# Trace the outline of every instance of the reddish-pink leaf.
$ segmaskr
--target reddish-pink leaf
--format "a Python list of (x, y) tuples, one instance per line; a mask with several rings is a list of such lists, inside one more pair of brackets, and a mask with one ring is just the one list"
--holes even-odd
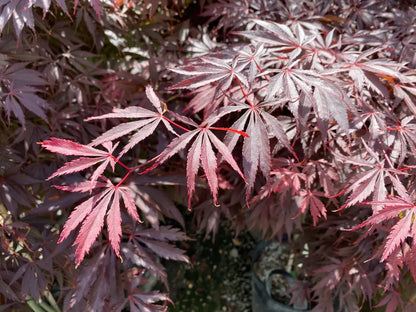
[(121, 224), (122, 223), (120, 211), (120, 196), (118, 190), (114, 191), (114, 197), (111, 205), (108, 211), (106, 221), (107, 219), (107, 225), (109, 236), (109, 240), (114, 251), (117, 256), (120, 257), (119, 251), (120, 249), (120, 238), (122, 233)]
[(54, 178), (54, 177), (73, 173), (81, 171), (90, 167), (96, 164), (96, 163), (101, 161), (103, 160), (98, 160), (95, 158), (91, 158), (81, 157), (81, 158), (73, 160), (73, 161), (65, 163), (65, 165), (64, 166), (60, 168), (48, 178), (48, 180)]
[(369, 225), (376, 225), (381, 222), (394, 218), (398, 217), (401, 212), (409, 209), (413, 211), (415, 210), (415, 206), (413, 203), (398, 197), (395, 197), (391, 199), (387, 199), (383, 201), (375, 202), (368, 202), (367, 204), (375, 205), (374, 204), (383, 206), (384, 208), (380, 210), (375, 213), (365, 221), (359, 225), (353, 228), (352, 230), (360, 228)]
[(141, 223), (142, 222), (137, 212), (137, 210), (135, 202), (133, 196), (129, 193), (130, 191), (130, 189), (122, 187), (119, 187), (118, 190), (119, 191), (121, 195), (125, 206), (130, 216), (134, 219)]
[(152, 118), (143, 120), (128, 122), (126, 122), (116, 126), (105, 132), (98, 137), (93, 140), (90, 144), (91, 146), (95, 146), (100, 144), (114, 140), (127, 134), (135, 130), (137, 130), (141, 128), (145, 125), (155, 120), (157, 118), (153, 117)]
[(92, 188), (93, 187), (98, 178), (104, 171), (109, 164), (114, 170), (115, 160), (112, 153), (118, 144), (113, 146), (111, 142), (103, 143), (103, 146), (109, 151), (106, 152), (84, 145), (67, 140), (61, 139), (51, 138), (51, 140), (42, 142), (42, 146), (46, 148), (47, 150), (67, 155), (82, 156), (91, 156), (94, 158), (87, 158), (83, 157), (79, 159), (66, 163), (63, 167), (59, 169), (48, 178), (50, 179), (57, 176), (78, 172), (86, 169), (98, 163), (102, 162), (102, 164), (95, 169), (90, 180)]
[[(266, 174), (270, 172), (270, 151), (267, 132), (263, 124), (263, 127), (261, 127), (260, 123), (256, 123), (258, 117), (254, 114), (250, 114), (249, 121), (246, 131), (248, 132), (249, 136), (248, 138), (244, 138), (243, 149), (243, 162), (244, 174), (246, 178), (247, 183), (246, 196), (248, 197), (253, 187), (255, 182), (258, 169), (260, 162), (265, 163), (269, 166)], [(260, 159), (261, 156), (266, 157), (266, 159)], [(267, 174), (266, 177), (270, 176)]]
[(314, 193), (309, 190), (307, 191), (302, 191), (301, 193), (303, 194), (303, 198), (301, 203), (299, 212), (296, 217), (305, 212), (308, 207), (309, 207), (311, 215), (312, 215), (314, 225), (317, 225), (316, 224), (319, 219), (319, 217), (324, 216), (322, 217), (326, 218), (326, 208), (325, 206), (317, 196), (318, 195), (324, 195), (320, 193)]
[(237, 163), (233, 157), (231, 152), (226, 145), (215, 136), (212, 132), (208, 131), (207, 133), (209, 138), (212, 143), (217, 149), (220, 154), (221, 154), (225, 161), (229, 163), (234, 170), (245, 180), (244, 176), (239, 167)]
[(152, 87), (153, 86), (147, 85), (146, 88), (146, 95), (147, 97), (160, 114), (164, 114), (163, 113), (162, 105), (160, 100), (155, 93)]
[(206, 175), (211, 192), (213, 196), (214, 204), (217, 204), (218, 188), (218, 180), (216, 172), (217, 164), (217, 160), (208, 137), (206, 133), (204, 133), (202, 142), (201, 147), (201, 160), (202, 166)]
[(110, 191), (95, 205), (94, 209), (86, 218), (83, 222), (79, 233), (73, 245), (78, 245), (75, 253), (76, 257), (76, 265), (80, 264), (84, 258), (85, 254), (89, 251), (92, 245), (99, 234), (104, 224), (104, 218), (109, 204), (114, 191)]
[(100, 116), (96, 116), (90, 117), (84, 120), (87, 121), (96, 120), (110, 118), (149, 118), (158, 116), (159, 114), (153, 111), (137, 106), (129, 106), (129, 107), (122, 109), (118, 108), (114, 108), (112, 113), (105, 114)]
[(60, 186), (53, 186), (56, 188), (64, 191), (75, 192), (89, 192), (94, 188), (102, 187), (106, 187), (108, 184), (101, 182), (90, 183), (92, 182), (90, 181), (87, 181), (72, 185)]
[[(412, 246), (412, 247), (408, 252), (405, 257), (405, 261), (408, 268), (413, 278), (414, 282), (416, 282), (416, 251), (414, 246)], [(413, 232), (412, 230), (412, 235), (415, 236), (414, 230)]]
[(312, 194), (310, 196), (310, 209), (313, 220), (314, 225), (316, 225), (317, 221), (318, 221), (319, 217), (324, 216), (322, 217), (326, 218), (326, 210), (325, 206), (321, 201), (321, 200)]
[(186, 171), (187, 177), (188, 199), (188, 209), (191, 205), (191, 201), (192, 195), (195, 190), (195, 177), (197, 174), (200, 166), (201, 152), (202, 136), (198, 136), (192, 145), (188, 152), (187, 159), (187, 166)]
[(149, 123), (146, 125), (140, 128), (130, 139), (128, 143), (124, 147), (122, 151), (118, 157), (120, 158), (123, 155), (129, 150), (139, 143), (140, 142), (155, 132), (155, 130), (159, 123), (161, 119), (155, 119), (151, 122), (150, 123), (151, 119), (147, 120)]
[(405, 217), (401, 219), (393, 226), (391, 231), (386, 240), (384, 250), (381, 261), (385, 261), (390, 255), (409, 235), (412, 224), (412, 220), (414, 217), (414, 213), (408, 213)]
[(98, 194), (91, 197), (79, 205), (73, 210), (65, 224), (59, 238), (58, 242), (62, 242), (63, 240), (67, 238), (71, 231), (72, 231), (89, 215), (96, 203), (100, 201), (103, 197), (109, 194), (109, 190), (102, 191)]
[(44, 141), (40, 144), (49, 151), (66, 155), (79, 156), (97, 156), (106, 157), (108, 154), (108, 152), (102, 151), (89, 146), (84, 145), (64, 139), (55, 138), (51, 138), (48, 140)]

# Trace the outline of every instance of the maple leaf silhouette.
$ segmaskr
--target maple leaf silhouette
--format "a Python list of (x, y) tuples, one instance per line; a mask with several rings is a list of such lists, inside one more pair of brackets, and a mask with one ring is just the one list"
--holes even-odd
[[(160, 226), (158, 230), (151, 228), (147, 229), (138, 224), (136, 224), (128, 242), (129, 243), (123, 243), (121, 250), (125, 258), (140, 266), (142, 266), (156, 273), (165, 278), (166, 277), (166, 273), (163, 267), (158, 262), (158, 257), (189, 263), (189, 258), (185, 255), (184, 251), (176, 247), (173, 243), (176, 241), (180, 241), (188, 239), (184, 233), (177, 229), (170, 226)], [(140, 255), (139, 259), (136, 255)]]
[(45, 113), (49, 106), (45, 100), (39, 97), (36, 93), (40, 91), (40, 88), (46, 86), (46, 81), (42, 79), (40, 73), (34, 70), (25, 68), (27, 64), (23, 63), (16, 63), (12, 65), (0, 68), (0, 98), (7, 115), (9, 118), (13, 114), (25, 129), (25, 118), (22, 106), (47, 122), (47, 117)]

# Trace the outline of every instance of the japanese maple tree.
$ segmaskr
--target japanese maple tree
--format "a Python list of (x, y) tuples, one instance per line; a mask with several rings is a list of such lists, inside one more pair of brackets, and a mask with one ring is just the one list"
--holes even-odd
[[(227, 219), (235, 231), (256, 231), (266, 240), (289, 238), (295, 251), (300, 288), (292, 290), (298, 298), (303, 293), (313, 311), (358, 311), (365, 305), (391, 311), (416, 309), (408, 291), (409, 279), (416, 283), (415, 171), (416, 167), (416, 76), (415, 40), (416, 8), (412, 1), (339, 0), (208, 0), (195, 3), (183, 0), (98, 1), (51, 1), (3, 0), (0, 4), (0, 216), (1, 259), (0, 266), (0, 303), (2, 309), (40, 309), (60, 311), (166, 311), (171, 303), (165, 267), (160, 259), (190, 262), (187, 254), (174, 243), (188, 239), (192, 231), (203, 231), (215, 237), (222, 220)], [(190, 228), (184, 216), (191, 212), (197, 228)], [(156, 289), (148, 289), (154, 281), (161, 281)]]

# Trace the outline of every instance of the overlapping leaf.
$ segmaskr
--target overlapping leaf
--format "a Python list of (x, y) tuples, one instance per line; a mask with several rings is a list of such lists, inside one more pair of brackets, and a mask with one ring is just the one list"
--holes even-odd
[(267, 73), (275, 72), (279, 74), (272, 77), (267, 87), (267, 96), (266, 101), (270, 101), (276, 98), (281, 98), (288, 103), (289, 108), (299, 123), (305, 124), (307, 120), (306, 115), (313, 109), (316, 117), (319, 129), (324, 138), (327, 136), (328, 126), (333, 118), (337, 122), (341, 130), (348, 134), (350, 128), (348, 121), (348, 113), (354, 111), (354, 106), (343, 90), (325, 77), (313, 71), (293, 68), (287, 68), (283, 69), (277, 69), (268, 71)]
[(170, 302), (169, 297), (165, 294), (158, 291), (146, 292), (141, 290), (140, 286), (146, 285), (147, 281), (144, 277), (146, 271), (143, 270), (133, 278), (125, 282), (126, 286), (126, 300), (115, 307), (115, 311), (122, 311), (124, 307), (128, 304), (130, 311), (145, 312), (166, 312), (167, 308), (166, 304), (158, 304), (158, 302)]
[(40, 73), (34, 70), (25, 68), (27, 64), (23, 63), (15, 63), (15, 64), (1, 68), (0, 69), (0, 103), (5, 111), (8, 118), (14, 115), (25, 128), (25, 117), (22, 106), (47, 122), (47, 117), (45, 112), (49, 106), (46, 101), (37, 95), (46, 84), (46, 81), (41, 77)]
[(32, 0), (29, 1), (25, 0), (18, 0), (14, 1), (8, 0), (0, 0), (0, 33), (2, 31), (8, 21), (12, 18), (12, 19), (16, 33), (19, 37), (22, 30), (25, 25), (29, 26), (34, 31), (34, 19), (32, 11), (32, 6), (37, 2)]

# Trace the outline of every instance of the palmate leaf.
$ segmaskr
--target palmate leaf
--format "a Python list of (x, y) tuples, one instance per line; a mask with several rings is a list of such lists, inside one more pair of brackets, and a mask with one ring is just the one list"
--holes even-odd
[(202, 56), (200, 60), (193, 63), (192, 64), (169, 69), (179, 74), (193, 76), (174, 85), (169, 89), (194, 89), (215, 82), (220, 90), (227, 90), (231, 85), (235, 78), (241, 83), (248, 87), (248, 81), (246, 77), (242, 72), (242, 71), (246, 65), (245, 63), (241, 64), (238, 59), (228, 55), (220, 55), (221, 57)]
[(38, 300), (41, 298), (41, 294), (47, 289), (48, 284), (43, 273), (42, 274), (41, 266), (38, 265), (39, 261), (36, 262), (29, 262), (21, 265), (19, 269), (15, 274), (12, 281), (9, 283), (11, 284), (15, 283), (17, 280), (21, 279), (22, 289), (22, 295), (28, 295), (32, 297), (36, 300)]
[(387, 145), (391, 146), (392, 151), (391, 156), (392, 160), (400, 166), (402, 166), (406, 158), (411, 152), (414, 156), (416, 153), (416, 125), (414, 122), (414, 116), (407, 116), (395, 124), (386, 127), (385, 125), (385, 129), (389, 131), (386, 135), (386, 140)]
[(164, 268), (158, 260), (159, 257), (189, 263), (189, 259), (186, 255), (184, 251), (178, 248), (174, 244), (174, 242), (188, 239), (184, 232), (170, 226), (161, 226), (157, 229), (151, 228), (145, 228), (139, 224), (136, 223), (128, 241), (121, 244), (121, 253), (126, 262), (130, 262), (136, 266), (145, 268), (164, 279), (166, 278), (166, 272)]
[[(397, 223), (393, 225), (385, 243), (381, 261), (386, 261), (391, 254), (409, 237), (416, 239), (416, 227), (414, 223), (415, 214), (416, 210), (415, 206), (409, 197), (405, 198), (397, 197), (376, 202), (370, 202), (367, 204), (377, 205), (381, 205), (383, 208), (375, 213), (364, 222), (352, 229), (353, 230), (367, 226), (376, 226), (382, 222), (393, 219), (398, 219)], [(416, 281), (416, 276), (414, 276), (414, 277)]]
[[(145, 285), (148, 281), (144, 278), (145, 270), (141, 270), (139, 273), (132, 278), (130, 276), (126, 282), (125, 281), (126, 300), (114, 307), (114, 311), (120, 312), (124, 310), (125, 306), (128, 305), (131, 312), (167, 312), (167, 307), (166, 302), (171, 302), (167, 294), (161, 293), (159, 291), (143, 292), (140, 286)], [(159, 302), (164, 302), (163, 305), (157, 303)]]
[(404, 67), (404, 63), (399, 63), (384, 59), (379, 59), (369, 60), (368, 58), (375, 53), (380, 51), (381, 47), (375, 49), (369, 49), (357, 55), (353, 54), (345, 57), (349, 59), (346, 63), (337, 63), (337, 68), (334, 68), (327, 71), (329, 73), (347, 72), (354, 82), (358, 90), (362, 91), (364, 87), (370, 89), (387, 98), (389, 97), (389, 92), (382, 82), (382, 77), (388, 81), (392, 81), (394, 79), (399, 79), (406, 83), (410, 80), (399, 71)]
[[(248, 136), (244, 138), (242, 156), (243, 154), (243, 164), (244, 174), (247, 182), (246, 195), (248, 197), (252, 190), (259, 169), (265, 178), (268, 179), (270, 174), (271, 155), (269, 137), (275, 138), (285, 147), (293, 153), (292, 147), (284, 129), (279, 120), (264, 110), (261, 104), (252, 107), (245, 104), (239, 104), (235, 109), (247, 109), (241, 116), (230, 128), (247, 132)], [(239, 138), (238, 133), (232, 132), (228, 132), (224, 139), (225, 145), (232, 151), (235, 147)]]
[[(364, 141), (361, 141), (370, 157), (370, 160), (366, 160), (347, 157), (338, 153), (333, 153), (337, 158), (349, 163), (357, 165), (361, 168), (370, 167), (370, 169), (356, 173), (353, 177), (351, 177), (348, 184), (341, 193), (351, 193), (345, 204), (339, 209), (344, 209), (367, 199), (372, 194), (372, 202), (378, 202), (387, 198), (387, 190), (386, 185), (388, 185), (387, 181), (390, 180), (394, 190), (402, 197), (406, 196), (406, 190), (399, 178), (399, 176), (408, 175), (404, 172), (396, 169), (391, 166), (391, 160), (385, 155), (384, 159), (379, 157), (375, 152), (370, 149)], [(372, 209), (376, 211), (379, 207), (375, 204)], [(385, 166), (386, 161), (390, 166), (390, 168)]]
[(133, 240), (136, 246), (140, 248), (144, 244), (147, 250), (165, 259), (172, 259), (178, 261), (183, 261), (189, 263), (189, 259), (184, 253), (184, 251), (177, 248), (173, 245), (168, 242), (173, 241), (179, 241), (188, 239), (184, 233), (177, 229), (170, 226), (162, 226), (157, 230), (149, 228), (150, 229), (145, 229), (138, 225), (135, 231)]
[[(104, 218), (106, 214), (107, 227), (109, 234), (109, 240), (116, 255), (120, 257), (120, 239), (122, 232), (121, 228), (120, 199), (121, 198), (130, 216), (137, 221), (141, 222), (140, 218), (137, 212), (134, 199), (130, 191), (127, 187), (113, 185), (108, 179), (106, 183), (99, 182), (93, 186), (105, 189), (93, 195), (76, 207), (70, 215), (61, 232), (58, 243), (64, 241), (74, 229), (82, 222), (80, 231), (73, 245), (78, 245), (76, 251), (76, 264), (79, 265), (101, 231), (104, 224)], [(59, 187), (59, 189), (74, 192), (85, 192), (91, 189), (92, 182), (88, 181), (80, 185), (75, 185)]]
[[(278, 73), (271, 78), (267, 88), (267, 94), (266, 101), (270, 101), (274, 99), (282, 99), (288, 102), (288, 106), (298, 122), (305, 123), (307, 119), (301, 117), (312, 109), (315, 114), (320, 132), (324, 138), (326, 138), (329, 123), (335, 120), (343, 132), (348, 133), (349, 129), (348, 117), (348, 113), (354, 111), (354, 107), (349, 98), (338, 84), (339, 82), (330, 80), (329, 78), (314, 71), (288, 67), (283, 69), (277, 69), (266, 71), (265, 74), (274, 73)], [(295, 66), (294, 62), (291, 66)]]
[(300, 206), (300, 210), (298, 215), (305, 212), (308, 207), (309, 207), (311, 214), (313, 218), (313, 224), (316, 225), (318, 220), (321, 216), (325, 218), (326, 218), (326, 208), (325, 206), (319, 198), (318, 196), (324, 196), (324, 193), (318, 192), (313, 192), (309, 190), (301, 192), (301, 196), (303, 196), (303, 198)]
[[(97, 248), (97, 253), (82, 266), (79, 270), (75, 270), (72, 282), (74, 286), (67, 292), (63, 301), (63, 311), (86, 311), (90, 310), (97, 311), (109, 310), (109, 306), (123, 298), (122, 291), (122, 286), (119, 279), (114, 278), (116, 269), (115, 262), (115, 255), (111, 250), (110, 246), (106, 244)], [(107, 298), (111, 295), (110, 303)]]
[(249, 66), (248, 75), (248, 80), (251, 84), (253, 82), (256, 75), (259, 71), (261, 62), (261, 57), (265, 55), (265, 49), (264, 44), (256, 44), (252, 46), (245, 46), (242, 50), (238, 51), (238, 59), (240, 64), (245, 66), (245, 67)]
[(153, 133), (161, 121), (169, 131), (174, 134), (177, 135), (177, 134), (163, 115), (165, 111), (162, 107), (162, 103), (155, 93), (151, 86), (146, 86), (146, 95), (157, 111), (156, 112), (137, 106), (131, 106), (124, 109), (114, 108), (112, 113), (107, 114), (100, 116), (91, 117), (86, 119), (86, 121), (110, 118), (139, 118), (141, 120), (122, 123), (105, 132), (90, 143), (91, 146), (95, 146), (101, 144), (112, 141), (134, 131), (137, 131), (130, 139), (127, 145), (126, 144), (118, 157), (120, 157), (133, 147), (152, 134)]
[(306, 36), (303, 28), (300, 24), (296, 24), (295, 33), (286, 25), (264, 20), (253, 19), (253, 22), (265, 29), (267, 31), (256, 30), (236, 32), (252, 40), (266, 44), (271, 47), (275, 47), (275, 50), (290, 50), (289, 57), (292, 60), (296, 58), (303, 51), (301, 50), (308, 47), (309, 43), (315, 39), (315, 35), (310, 36)]
[[(228, 164), (244, 179), (244, 175), (240, 170), (228, 147), (219, 139), (215, 135), (211, 130), (216, 128), (210, 126), (215, 123), (222, 115), (215, 115), (203, 122), (197, 129), (186, 132), (173, 140), (165, 149), (165, 150), (154, 159), (155, 163), (149, 170), (161, 165), (174, 155), (186, 148), (191, 141), (194, 140), (187, 154), (187, 167), (188, 203), (189, 208), (191, 205), (191, 199), (195, 189), (195, 178), (201, 166), (205, 173), (212, 196), (215, 204), (217, 204), (218, 194), (218, 178), (216, 172), (218, 166), (217, 159), (214, 152), (213, 145)], [(217, 128), (221, 130), (226, 130), (237, 133), (241, 135), (248, 136), (244, 132), (233, 129), (223, 128)]]
[(16, 63), (9, 66), (5, 66), (0, 69), (0, 104), (4, 109), (8, 118), (14, 115), (25, 129), (25, 117), (22, 107), (30, 111), (45, 121), (48, 121), (45, 112), (49, 107), (46, 101), (37, 95), (46, 84), (46, 81), (41, 77), (40, 73), (34, 70), (26, 68), (27, 63)]
[[(0, 34), (9, 20), (12, 20), (17, 37), (19, 37), (24, 27), (26, 26), (30, 27), (34, 32), (35, 30), (34, 23), (33, 8), (38, 7), (42, 8), (44, 17), (49, 10), (51, 5), (51, 0), (0, 0)], [(90, 3), (99, 19), (101, 19), (102, 7), (101, 0), (89, 0)], [(65, 0), (56, 0), (57, 5), (67, 14), (69, 14)], [(74, 5), (74, 15), (78, 6), (79, 0), (75, 0)]]

